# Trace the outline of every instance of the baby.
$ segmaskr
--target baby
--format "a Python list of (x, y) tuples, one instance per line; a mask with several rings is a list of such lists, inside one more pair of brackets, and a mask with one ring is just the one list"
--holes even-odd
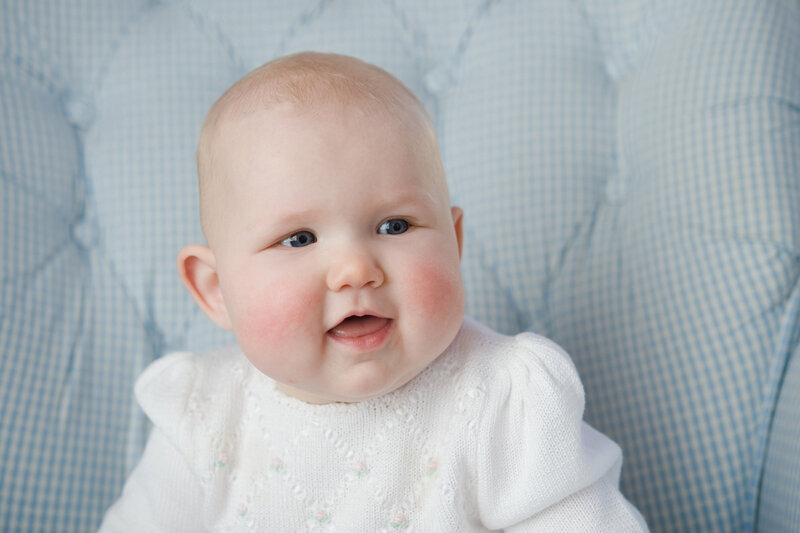
[(464, 317), (464, 294), (461, 277), (462, 210), (451, 205), (432, 121), (414, 95), (389, 73), (350, 57), (304, 52), (267, 63), (232, 86), (212, 107), (203, 127), (198, 148), (201, 223), (208, 246), (188, 245), (177, 258), (180, 276), (199, 307), (218, 325), (234, 332), (239, 345), (209, 354), (175, 353), (148, 367), (135, 388), (139, 403), (155, 425), (145, 452), (117, 503), (107, 513), (101, 531), (266, 531), (413, 532), (516, 531), (646, 532), (644, 520), (617, 489), (622, 453), (612, 441), (583, 422), (584, 393), (571, 359), (552, 342), (530, 333), (506, 338)]

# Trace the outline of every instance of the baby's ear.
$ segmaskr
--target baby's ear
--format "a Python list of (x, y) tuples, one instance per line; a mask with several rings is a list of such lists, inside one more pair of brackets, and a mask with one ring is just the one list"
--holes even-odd
[(206, 246), (194, 244), (183, 248), (178, 255), (177, 264), (179, 276), (197, 304), (210, 319), (220, 326), (228, 330), (232, 330), (232, 324), (221, 291), (216, 266), (216, 259), (211, 249)]
[(463, 241), (463, 229), (462, 225), (463, 217), (463, 211), (460, 207), (456, 206), (451, 206), (451, 213), (458, 245), (459, 257), (463, 256), (462, 255)]

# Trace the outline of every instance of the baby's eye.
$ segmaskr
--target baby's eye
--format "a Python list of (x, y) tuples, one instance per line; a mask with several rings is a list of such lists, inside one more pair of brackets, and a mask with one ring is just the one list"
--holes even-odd
[(303, 230), (295, 233), (285, 239), (281, 241), (281, 245), (285, 246), (296, 247), (303, 247), (307, 246), (316, 242), (317, 240), (316, 236), (312, 233), (308, 231)]
[(406, 220), (400, 219), (391, 219), (383, 223), (382, 223), (378, 229), (378, 234), (384, 234), (395, 235), (404, 233), (408, 230), (410, 225)]

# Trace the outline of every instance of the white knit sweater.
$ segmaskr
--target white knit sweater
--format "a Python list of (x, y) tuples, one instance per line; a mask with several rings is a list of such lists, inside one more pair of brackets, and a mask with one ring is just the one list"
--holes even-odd
[(356, 404), (309, 405), (281, 394), (273, 381), (255, 370), (237, 348), (204, 355), (177, 353), (162, 358), (147, 369), (135, 387), (139, 402), (155, 426), (142, 460), (126, 484), (121, 498), (107, 513), (101, 532), (162, 531), (196, 533), (205, 531), (332, 532), (414, 532), (437, 533), (490, 530), (620, 532), (647, 531), (642, 518), (617, 490), (622, 453), (612, 441), (582, 422), (584, 399), (581, 382), (569, 357), (554, 343), (531, 333), (506, 338), (468, 320), (449, 349), (408, 385), (384, 397)]

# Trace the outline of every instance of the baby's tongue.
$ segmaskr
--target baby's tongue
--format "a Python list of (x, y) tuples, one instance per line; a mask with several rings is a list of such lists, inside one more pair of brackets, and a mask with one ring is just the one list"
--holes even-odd
[(330, 333), (335, 336), (348, 338), (359, 337), (377, 332), (381, 329), (388, 323), (388, 319), (367, 315), (369, 316), (357, 317), (353, 316), (349, 317), (330, 330)]

